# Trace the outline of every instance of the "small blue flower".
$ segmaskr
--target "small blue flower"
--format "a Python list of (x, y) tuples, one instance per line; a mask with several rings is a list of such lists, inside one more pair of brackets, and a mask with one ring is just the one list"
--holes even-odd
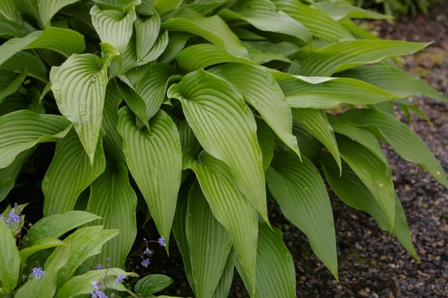
[(102, 287), (102, 284), (96, 281), (91, 281), (93, 289), (96, 291), (101, 291)]
[(150, 259), (148, 258), (146, 259), (144, 259), (141, 263), (142, 266), (146, 268), (147, 268), (150, 263)]
[(99, 270), (103, 268), (101, 264), (96, 264), (96, 269)]
[(162, 236), (158, 239), (158, 243), (162, 246), (165, 247), (166, 245), (164, 236)]
[(152, 254), (152, 251), (147, 248), (146, 249), (143, 253), (143, 255), (148, 255)]
[(115, 279), (114, 284), (116, 284), (120, 283), (125, 279), (125, 275), (121, 275), (119, 276), (118, 276), (116, 280)]
[(32, 271), (31, 276), (35, 276), (37, 278), (35, 279), (40, 279), (41, 277), (45, 275), (45, 273), (41, 267), (36, 267), (38, 268), (33, 268)]
[(6, 224), (7, 222), (8, 226), (13, 226), (11, 225), (15, 222), (20, 222), (21, 218), (20, 215), (17, 215), (14, 210), (15, 209), (11, 209), (7, 219), (6, 220)]
[(0, 220), (1, 220), (5, 221), (5, 217), (4, 219), (3, 214), (0, 214)]
[(96, 290), (97, 291), (90, 292), (91, 296), (91, 298), (108, 298), (108, 296), (104, 293), (102, 291)]

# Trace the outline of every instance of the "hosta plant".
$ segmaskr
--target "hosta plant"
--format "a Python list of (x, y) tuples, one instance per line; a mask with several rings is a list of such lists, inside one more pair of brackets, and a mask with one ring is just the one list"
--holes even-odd
[(136, 237), (136, 214), (142, 212), (153, 221), (158, 232), (169, 244), (178, 246), (182, 254), (188, 280), (196, 297), (227, 297), (236, 268), (252, 297), (292, 297), (296, 295), (294, 262), (282, 240), (281, 231), (269, 223), (268, 202), (279, 206), (285, 217), (305, 233), (313, 251), (337, 279), (337, 258), (333, 215), (325, 180), (342, 201), (371, 215), (382, 229), (395, 235), (409, 253), (416, 258), (401, 204), (394, 191), (391, 168), (379, 144), (388, 143), (403, 159), (419, 164), (444, 186), (448, 186), (444, 171), (422, 140), (394, 116), (394, 106), (422, 114), (407, 98), (418, 93), (442, 101), (447, 100), (422, 81), (407, 74), (397, 66), (395, 56), (413, 54), (429, 44), (371, 38), (351, 21), (352, 17), (378, 18), (383, 16), (354, 7), (326, 2), (287, 0), (195, 0), (106, 0), (102, 1), (52, 0), (3, 0), (0, 5), (0, 33), (3, 43), (0, 47), (0, 157), (1, 199), (6, 198), (26, 161), (32, 159), (42, 143), (55, 143), (55, 150), (47, 149), (46, 154), (54, 155), (42, 181), (44, 215), (49, 216), (82, 209), (102, 217), (105, 229), (120, 229), (120, 234), (105, 244), (97, 259), (110, 258), (111, 266), (122, 268)]

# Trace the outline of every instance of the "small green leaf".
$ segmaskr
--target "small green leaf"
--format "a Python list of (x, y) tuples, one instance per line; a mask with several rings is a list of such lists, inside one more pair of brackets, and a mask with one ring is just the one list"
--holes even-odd
[(0, 170), (0, 202), (4, 200), (15, 185), (16, 180), (19, 175), (23, 165), (25, 164), (28, 159), (34, 152), (36, 147), (22, 152), (21, 152), (9, 166)]
[(170, 285), (173, 281), (171, 278), (165, 275), (159, 274), (151, 274), (149, 275), (144, 277), (140, 279), (139, 279), (134, 288), (137, 295), (148, 296), (161, 291)]
[(0, 117), (0, 134), (2, 137), (0, 144), (0, 169), (9, 166), (20, 153), (35, 146), (36, 144), (46, 142), (52, 142), (63, 137), (67, 134), (71, 127), (68, 121), (63, 117), (55, 115), (49, 115), (39, 114), (26, 110), (20, 110)]
[(41, 59), (37, 56), (27, 52), (22, 51), (16, 53), (2, 64), (2, 68), (8, 69), (17, 73), (19, 73), (26, 67), (28, 72), (28, 76), (35, 78), (46, 84), (49, 82), (48, 73), (47, 67)]
[(28, 247), (26, 247), (20, 250), (20, 259), (22, 264), (25, 264), (28, 257), (35, 253), (39, 251), (58, 246), (65, 245), (61, 240), (54, 238), (49, 237), (47, 238), (42, 238), (34, 242), (32, 246)]
[(27, 75), (27, 70), (25, 66), (17, 77), (13, 71), (4, 68), (0, 68), (0, 103), (8, 96), (16, 92), (19, 87), (25, 79)]
[(10, 229), (4, 220), (0, 220), (0, 237), (2, 240), (2, 245), (0, 245), (0, 280), (2, 284), (2, 287), (8, 296), (13, 291), (17, 284), (19, 277), (20, 263), (20, 259), (19, 252), (16, 245), (16, 242), (12, 234)]

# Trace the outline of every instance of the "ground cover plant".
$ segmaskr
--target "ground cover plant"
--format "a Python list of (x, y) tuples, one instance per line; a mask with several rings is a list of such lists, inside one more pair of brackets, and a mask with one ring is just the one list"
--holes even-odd
[[(87, 260), (93, 265), (109, 258), (109, 266), (123, 269), (137, 233), (136, 215), (141, 213), (154, 222), (159, 235), (168, 245), (177, 245), (182, 254), (188, 280), (196, 297), (227, 297), (236, 269), (252, 297), (290, 297), (296, 295), (294, 263), (282, 240), (280, 231), (269, 224), (267, 200), (275, 200), (285, 217), (306, 234), (313, 251), (337, 279), (337, 258), (333, 217), (325, 181), (346, 204), (369, 213), (383, 230), (395, 235), (407, 251), (417, 259), (400, 202), (394, 191), (391, 169), (379, 143), (388, 143), (402, 158), (419, 164), (444, 186), (448, 186), (446, 174), (424, 143), (404, 124), (395, 118), (393, 107), (422, 114), (407, 97), (420, 94), (443, 101), (447, 100), (422, 81), (402, 71), (396, 58), (423, 49), (428, 43), (380, 40), (363, 31), (350, 20), (355, 17), (380, 18), (384, 16), (342, 3), (285, 0), (263, 1), (147, 1), (5, 0), (0, 5), (0, 33), (3, 43), (0, 47), (0, 200), (6, 199), (27, 161), (33, 159), (45, 143), (55, 144), (55, 149), (44, 152), (53, 159), (42, 179), (44, 219), (76, 210), (83, 210), (100, 217), (90, 224), (109, 230), (119, 229), (119, 234), (103, 243), (101, 251)], [(13, 289), (0, 275), (5, 295), (15, 296)], [(58, 295), (57, 279), (50, 282)], [(0, 224), (5, 234), (7, 224)]]

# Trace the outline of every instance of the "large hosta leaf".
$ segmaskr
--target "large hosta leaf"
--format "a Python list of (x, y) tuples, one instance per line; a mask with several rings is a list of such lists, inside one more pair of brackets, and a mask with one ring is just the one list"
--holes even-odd
[(22, 26), (15, 22), (4, 18), (0, 16), (0, 37), (6, 39), (22, 37), (26, 35), (26, 31)]
[(256, 256), (258, 233), (258, 214), (256, 210), (236, 186), (229, 168), (224, 163), (204, 152), (199, 155), (200, 164), (194, 157), (188, 156), (184, 157), (184, 167), (193, 169), (196, 174), (202, 190), (216, 219), (225, 227), (230, 236), (238, 258), (243, 268), (241, 274), (244, 274), (248, 281), (248, 287), (253, 294), (255, 290), (255, 284)]
[(338, 277), (337, 268), (336, 239), (335, 234), (333, 216), (330, 202), (326, 188), (319, 173), (315, 167), (306, 157), (302, 157), (302, 161), (295, 155), (291, 152), (276, 152), (270, 168), (266, 171), (266, 178), (269, 190), (279, 204), (285, 217), (305, 233), (315, 254), (318, 256), (336, 278)]
[(48, 142), (52, 142), (63, 137), (67, 134), (71, 127), (70, 123), (63, 117), (55, 115), (38, 114), (27, 110), (22, 110), (3, 115), (0, 119), (0, 134), (2, 137), (0, 144), (0, 169), (7, 167), (13, 162), (17, 155), (24, 151), (33, 147), (39, 143)]
[(102, 127), (105, 131), (105, 135), (103, 137), (103, 144), (105, 153), (109, 160), (120, 162), (125, 162), (125, 159), (123, 151), (123, 141), (121, 136), (118, 132), (117, 128), (118, 124), (118, 107), (122, 100), (118, 91), (114, 83), (110, 82), (107, 87), (105, 99), (105, 103), (103, 113), (103, 120)]
[[(256, 272), (257, 276), (255, 297), (269, 298), (276, 297), (296, 297), (296, 278), (292, 256), (283, 242), (282, 238), (282, 234), (280, 230), (276, 228), (271, 228), (264, 223), (260, 223), (259, 240), (259, 245), (257, 251), (257, 268)], [(247, 284), (247, 280), (243, 277), (243, 281)], [(238, 262), (237, 267), (240, 271), (240, 266)]]
[(332, 41), (337, 41), (341, 39), (354, 39), (353, 35), (340, 24), (334, 20), (323, 11), (318, 9), (312, 8), (300, 1), (290, 0), (272, 0), (272, 1), (278, 9), (286, 13), (307, 27), (314, 37), (321, 39)]
[(139, 64), (147, 63), (156, 59), (160, 56), (166, 47), (168, 43), (168, 33), (167, 31), (162, 34), (159, 34), (160, 27), (161, 21), (159, 16), (156, 11), (153, 16), (145, 20), (141, 20), (140, 18), (137, 18), (134, 23), (136, 35), (136, 50), (137, 60)]
[(17, 9), (15, 5), (14, 0), (3, 0), (0, 4), (0, 14), (7, 19), (15, 22), (22, 25), (23, 23), (23, 19), (20, 13)]
[(45, 83), (45, 84), (49, 82), (47, 66), (44, 63), (39, 57), (30, 53), (22, 51), (23, 52), (18, 52), (7, 60), (2, 64), (2, 68), (4, 68), (18, 73), (22, 72), (26, 66), (28, 76), (35, 78)]
[(265, 0), (241, 0), (243, 1), (238, 1), (228, 9), (221, 10), (219, 14), (224, 20), (228, 21), (234, 19), (244, 20), (252, 25), (256, 28), (263, 31), (268, 31), (292, 36), (300, 40), (300, 42), (310, 44), (312, 41), (312, 37), (308, 28), (287, 14), (281, 11), (277, 11), (275, 6), (271, 1)]
[(136, 13), (133, 5), (129, 6), (126, 12), (115, 10), (102, 10), (99, 6), (95, 5), (91, 8), (90, 13), (92, 16), (92, 22), (101, 40), (101, 41), (109, 43), (116, 47), (119, 51), (121, 53), (125, 52), (132, 35), (133, 29), (133, 23), (136, 19)]
[(197, 281), (193, 285), (195, 297), (212, 297), (213, 294), (219, 282), (227, 261), (232, 245), (231, 239), (225, 228), (216, 220), (197, 181), (192, 187), (189, 193), (188, 201), (186, 229), (190, 252), (193, 280)]
[(243, 57), (247, 58), (248, 56), (247, 50), (242, 46), (240, 40), (220, 17), (216, 15), (209, 17), (204, 17), (196, 12), (188, 11), (191, 16), (179, 17), (173, 17), (162, 23), (162, 29), (168, 29), (172, 31), (185, 31), (202, 37), (217, 46), (225, 50), (236, 57)]
[(44, 214), (47, 215), (62, 213), (73, 209), (80, 194), (85, 189), (104, 171), (106, 163), (104, 155), (101, 140), (97, 145), (96, 151), (97, 157), (92, 165), (76, 133), (72, 129), (63, 140), (57, 141), (56, 151), (55, 155), (42, 183), (42, 189), (45, 196), (44, 207)]
[(0, 51), (2, 54), (0, 57), (0, 65), (16, 53), (23, 50), (30, 49), (35, 49), (39, 48), (53, 50), (67, 57), (75, 53), (79, 53), (83, 52), (85, 48), (84, 37), (79, 33), (73, 30), (53, 27), (55, 28), (48, 28), (43, 31), (36, 31), (31, 33), (24, 37), (11, 39), (0, 46)]
[(123, 145), (126, 158), (126, 162), (130, 171), (140, 190), (145, 198), (160, 235), (164, 236), (168, 243), (176, 206), (177, 195), (181, 180), (182, 160), (182, 153), (179, 135), (178, 131), (173, 121), (166, 113), (161, 110), (149, 121), (149, 130), (145, 128), (137, 129), (135, 122), (135, 117), (129, 108), (125, 107), (119, 110), (119, 117), (118, 129), (123, 138)]
[(129, 183), (128, 172), (125, 164), (119, 163), (114, 164), (108, 163), (106, 169), (102, 175), (91, 184), (91, 188), (89, 202), (86, 210), (100, 216), (104, 219), (100, 222), (105, 228), (112, 229), (119, 229), (119, 235), (105, 244), (100, 254), (94, 258), (96, 264), (100, 264), (107, 258), (109, 258), (109, 266), (121, 268), (124, 268), (126, 258), (134, 242), (137, 231), (135, 209), (136, 211), (137, 199), (136, 194)]
[(366, 18), (377, 19), (392, 19), (393, 16), (385, 14), (381, 14), (355, 6), (342, 3), (320, 2), (315, 5), (325, 10), (325, 12), (329, 14), (334, 20), (338, 21), (346, 17), (351, 18), (361, 18), (368, 19)]
[(108, 81), (107, 72), (107, 65), (103, 65), (100, 58), (92, 54), (83, 54), (79, 55), (72, 55), (59, 67), (53, 67), (50, 72), (51, 88), (55, 97), (58, 107), (62, 114), (73, 123), (85, 150), (89, 157), (91, 163), (93, 163), (101, 126), (106, 86)]
[[(382, 230), (389, 231), (389, 225), (387, 215), (369, 190), (347, 163), (343, 162), (342, 167), (342, 176), (338, 166), (330, 155), (326, 154), (321, 160), (325, 175), (331, 187), (340, 198), (348, 205), (366, 212), (370, 214), (375, 220)], [(401, 203), (397, 196), (395, 196), (395, 219), (392, 232), (411, 255), (418, 260), (418, 257), (413, 246), (409, 230)]]
[(37, 0), (16, 0), (15, 3), (16, 7), (21, 11), (34, 17), (46, 28), (51, 26), (51, 18), (62, 8), (70, 4), (80, 1), (81, 0), (47, 0), (43, 1)]
[(163, 13), (174, 9), (178, 7), (183, 1), (181, 0), (159, 0), (155, 1), (155, 6), (158, 10), (159, 11)]
[(440, 183), (448, 188), (448, 181), (443, 169), (424, 142), (404, 124), (400, 122), (397, 118), (393, 116), (378, 110), (366, 109), (361, 110), (351, 110), (343, 114), (343, 118), (349, 121), (365, 128), (372, 132), (376, 137), (389, 143), (396, 152), (405, 160), (418, 163), (423, 168), (427, 171)]
[(338, 76), (346, 76), (362, 80), (389, 92), (395, 94), (405, 97), (411, 96), (419, 94), (442, 101), (448, 102), (446, 98), (421, 79), (413, 76), (400, 69), (384, 65), (371, 65), (367, 66), (361, 66), (339, 73)]
[(321, 48), (303, 47), (296, 55), (297, 63), (301, 66), (297, 68), (297, 74), (309, 76), (329, 76), (335, 72), (344, 70), (364, 64), (377, 62), (389, 57), (403, 55), (408, 55), (416, 52), (426, 47), (430, 43), (422, 43), (388, 40), (343, 40)]
[(177, 84), (172, 85), (168, 92), (169, 97), (177, 98), (181, 101), (185, 116), (188, 122), (202, 146), (209, 154), (223, 161), (230, 167), (236, 184), (247, 198), (267, 221), (266, 196), (262, 158), (256, 135), (256, 125), (253, 115), (245, 103), (242, 96), (234, 86), (216, 75), (200, 70), (187, 75)]
[(333, 130), (328, 121), (326, 114), (322, 110), (314, 109), (292, 109), (292, 114), (295, 120), (299, 123), (306, 129), (322, 143), (330, 152), (334, 157), (336, 161), (340, 164), (340, 156)]
[(389, 164), (378, 158), (369, 150), (360, 144), (342, 135), (338, 135), (337, 139), (341, 155), (345, 161), (358, 176), (372, 194), (386, 216), (388, 231), (392, 232), (393, 226), (395, 219), (395, 193), (392, 178), (392, 172)]
[(375, 86), (359, 80), (347, 78), (313, 77), (295, 76), (277, 72), (273, 73), (285, 95), (289, 105), (294, 108), (304, 108), (325, 109), (332, 108), (342, 103), (357, 104), (372, 104), (401, 98), (401, 96), (390, 93)]
[(224, 77), (228, 81), (233, 84), (249, 103), (257, 110), (266, 122), (282, 141), (299, 156), (300, 155), (296, 137), (292, 133), (292, 119), (291, 110), (287, 104), (284, 95), (273, 76), (263, 67), (258, 67), (250, 65), (238, 64), (231, 63), (215, 67), (210, 71)]

